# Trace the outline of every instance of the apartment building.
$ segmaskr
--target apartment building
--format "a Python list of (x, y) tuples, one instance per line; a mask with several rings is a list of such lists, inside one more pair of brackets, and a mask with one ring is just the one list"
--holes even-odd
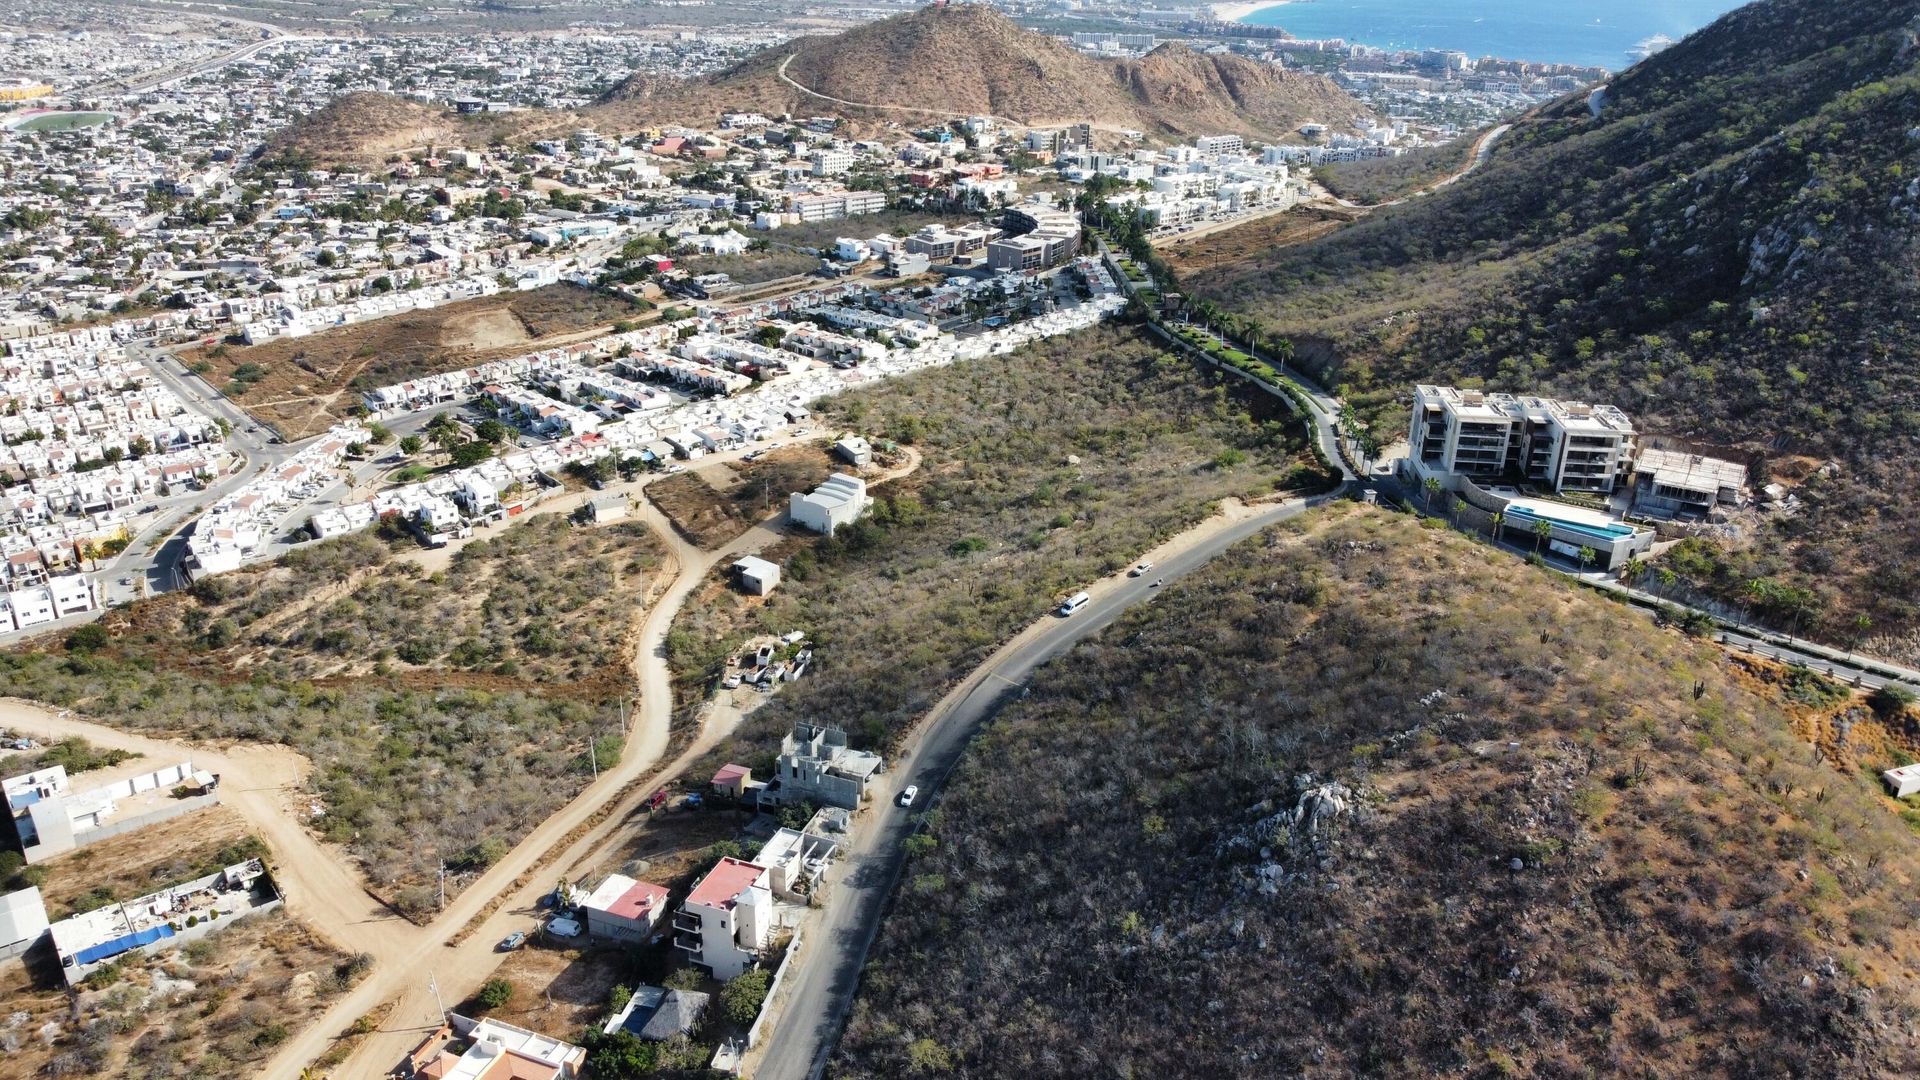
[(809, 156), (809, 172), (816, 177), (825, 177), (843, 174), (851, 170), (856, 160), (855, 156), (850, 150), (835, 148), (825, 148), (813, 150)]
[(1477, 481), (1522, 480), (1548, 485), (1555, 491), (1608, 495), (1629, 475), (1635, 451), (1635, 428), (1623, 412), (1612, 406), (1420, 384), (1416, 391), (1409, 428), (1410, 459), (1423, 475), (1433, 476), (1452, 486), (1453, 477), (1464, 476)]
[(1202, 136), (1196, 139), (1194, 145), (1199, 154), (1207, 156), (1217, 156), (1243, 153), (1246, 147), (1242, 136), (1229, 134)]
[(730, 857), (723, 857), (696, 885), (673, 918), (674, 946), (688, 953), (690, 962), (709, 968), (714, 978), (725, 982), (756, 966), (760, 952), (771, 941), (775, 920), (768, 867)]

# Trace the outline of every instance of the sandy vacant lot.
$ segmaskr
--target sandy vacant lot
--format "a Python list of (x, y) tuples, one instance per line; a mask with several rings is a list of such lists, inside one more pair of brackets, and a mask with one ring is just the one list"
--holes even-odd
[[(527, 292), (504, 293), (384, 318), (302, 338), (275, 341), (252, 347), (219, 346), (182, 355), (190, 363), (204, 361), (211, 366), (204, 378), (290, 441), (320, 432), (345, 416), (359, 402), (358, 391), (600, 334), (615, 321), (636, 314), (623, 299), (571, 285), (558, 285)], [(244, 368), (260, 377), (249, 385), (234, 382), (234, 376)]]

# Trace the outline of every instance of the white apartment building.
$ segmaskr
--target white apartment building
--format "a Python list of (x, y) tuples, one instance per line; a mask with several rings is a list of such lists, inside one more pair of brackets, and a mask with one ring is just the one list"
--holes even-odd
[(1609, 495), (1629, 474), (1635, 450), (1635, 429), (1624, 413), (1612, 406), (1420, 384), (1416, 391), (1409, 428), (1410, 460), (1423, 475), (1434, 476), (1451, 487), (1453, 478), (1461, 475), (1481, 482), (1509, 477), (1550, 485), (1554, 491)]
[(1243, 153), (1245, 146), (1242, 136), (1230, 134), (1202, 136), (1197, 138), (1194, 145), (1197, 152), (1202, 155), (1213, 156)]
[(689, 953), (689, 961), (708, 968), (716, 980), (726, 981), (757, 965), (760, 951), (769, 943), (776, 923), (768, 867), (725, 856), (703, 877), (677, 911), (673, 921), (675, 946)]
[(850, 150), (834, 148), (825, 148), (813, 150), (809, 157), (810, 171), (813, 176), (822, 177), (844, 174), (851, 169), (856, 159)]

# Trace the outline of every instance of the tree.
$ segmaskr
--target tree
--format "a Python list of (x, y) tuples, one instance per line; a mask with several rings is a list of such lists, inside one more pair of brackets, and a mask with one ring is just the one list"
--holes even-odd
[(1442, 484), (1436, 477), (1428, 477), (1423, 480), (1424, 500), (1426, 508), (1430, 511), (1433, 497), (1441, 490)]
[(464, 468), (472, 467), (493, 456), (494, 446), (484, 441), (475, 440), (457, 443), (452, 449), (450, 453), (453, 464), (457, 467)]
[(1535, 521), (1531, 527), (1531, 531), (1536, 539), (1535, 554), (1539, 554), (1543, 542), (1550, 539), (1552, 535), (1552, 523), (1546, 520), (1541, 519)]
[(420, 435), (409, 435), (402, 438), (399, 443), (399, 447), (402, 453), (408, 456), (416, 455), (424, 448), (425, 442)]
[(601, 1080), (633, 1080), (652, 1075), (659, 1066), (659, 1045), (642, 1040), (630, 1032), (621, 1029), (610, 1034), (591, 1028), (580, 1044), (587, 1053), (586, 1062), (588, 1074)]
[(1584, 573), (1588, 565), (1595, 560), (1597, 554), (1593, 548), (1589, 546), (1583, 545), (1578, 552), (1578, 558), (1582, 573)]
[(480, 422), (475, 428), (475, 433), (478, 438), (490, 444), (499, 444), (509, 441), (512, 436), (512, 431), (507, 425), (496, 419), (489, 419)]
[(1621, 580), (1628, 584), (1632, 584), (1640, 580), (1645, 574), (1648, 568), (1648, 564), (1636, 555), (1628, 559), (1621, 569)]
[(76, 628), (68, 634), (65, 645), (70, 653), (89, 653), (105, 647), (110, 643), (110, 637), (105, 628), (96, 623), (90, 623)]
[(1491, 537), (1494, 543), (1499, 543), (1502, 537), (1502, 529), (1505, 522), (1505, 516), (1503, 512), (1495, 512), (1490, 519)]
[(721, 1004), (729, 1020), (743, 1026), (751, 1025), (756, 1018), (767, 995), (770, 982), (770, 974), (764, 968), (757, 968), (743, 973), (726, 983), (721, 993)]

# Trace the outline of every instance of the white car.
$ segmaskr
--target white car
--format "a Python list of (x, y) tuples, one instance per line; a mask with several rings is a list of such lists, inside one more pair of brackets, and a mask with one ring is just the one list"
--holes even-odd
[(918, 792), (917, 785), (910, 785), (901, 791), (897, 799), (897, 804), (902, 807), (911, 807), (916, 799)]
[(1135, 577), (1139, 577), (1151, 570), (1154, 564), (1148, 561), (1143, 561), (1132, 568), (1129, 572), (1129, 576)]

